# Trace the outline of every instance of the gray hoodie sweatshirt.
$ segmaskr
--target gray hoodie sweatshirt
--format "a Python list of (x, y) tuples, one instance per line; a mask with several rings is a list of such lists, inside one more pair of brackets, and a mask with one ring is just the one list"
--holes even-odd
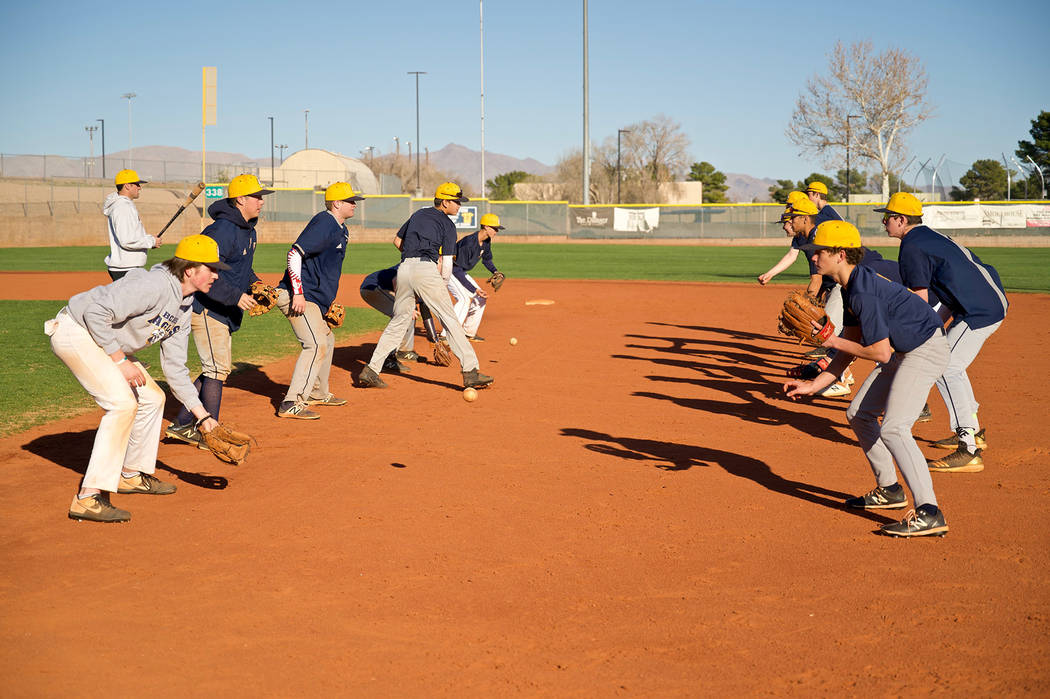
[(99, 286), (76, 295), (70, 299), (67, 308), (72, 318), (87, 331), (104, 352), (111, 354), (119, 350), (131, 354), (145, 347), (159, 342), (162, 370), (175, 397), (190, 411), (202, 404), (192, 383), (186, 365), (193, 296), (183, 297), (180, 281), (159, 263), (148, 270), (134, 269), (121, 279), (104, 286)]
[(103, 206), (103, 213), (108, 217), (108, 228), (111, 253), (104, 260), (109, 270), (122, 271), (137, 268), (142, 268), (146, 265), (148, 251), (156, 245), (156, 238), (147, 234), (133, 200), (113, 191), (106, 199)]

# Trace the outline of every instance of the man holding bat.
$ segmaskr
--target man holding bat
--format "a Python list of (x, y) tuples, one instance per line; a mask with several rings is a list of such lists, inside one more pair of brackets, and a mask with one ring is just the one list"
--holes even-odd
[(117, 173), (114, 181), (117, 191), (108, 195), (103, 206), (103, 212), (108, 220), (108, 231), (111, 253), (104, 259), (111, 279), (115, 281), (123, 277), (132, 269), (141, 269), (146, 265), (148, 251), (161, 245), (159, 237), (150, 236), (146, 232), (134, 202), (140, 196), (142, 185), (148, 182), (140, 179), (136, 170), (124, 169)]

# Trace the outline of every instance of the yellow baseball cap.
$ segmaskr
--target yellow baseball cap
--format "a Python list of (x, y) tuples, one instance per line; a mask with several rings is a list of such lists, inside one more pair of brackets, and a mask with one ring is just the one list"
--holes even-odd
[(827, 186), (823, 182), (817, 181), (813, 181), (807, 184), (806, 192), (815, 192), (828, 196), (828, 190)]
[(437, 199), (463, 202), (470, 201), (467, 197), (463, 195), (462, 189), (456, 184), (452, 182), (445, 182), (436, 188), (435, 197)]
[(822, 222), (816, 229), (813, 242), (800, 247), (809, 255), (821, 249), (832, 248), (861, 248), (861, 241), (859, 230), (852, 224), (846, 221), (837, 220)]
[(365, 197), (355, 193), (351, 185), (345, 182), (335, 182), (327, 187), (325, 191), (325, 201), (342, 201), (355, 202), (364, 200)]
[(114, 182), (117, 187), (126, 184), (143, 184), (148, 182), (140, 179), (138, 174), (135, 170), (127, 169), (123, 169), (116, 174)]
[(912, 194), (907, 192), (898, 192), (892, 195), (886, 207), (874, 209), (875, 212), (886, 213), (909, 216), (922, 216), (922, 205), (919, 199)]
[(781, 215), (778, 221), (772, 222), (782, 224), (786, 222), (790, 221), (792, 215), (791, 212), (791, 207), (789, 204)]
[(816, 216), (819, 212), (819, 210), (815, 204), (807, 198), (808, 199), (801, 200), (791, 205), (791, 211), (792, 215), (801, 215)]
[(502, 230), (505, 228), (500, 223), (498, 215), (490, 213), (482, 216), (480, 220), (480, 225), (484, 227), (490, 227), (496, 230)]
[(792, 205), (799, 201), (808, 201), (808, 198), (804, 192), (797, 190), (793, 190), (788, 194), (787, 199), (787, 204)]
[(187, 261), (202, 263), (215, 270), (227, 270), (231, 268), (220, 261), (217, 242), (210, 237), (202, 234), (195, 234), (183, 238), (177, 245), (174, 256)]
[(228, 187), (228, 198), (235, 198), (240, 196), (263, 195), (273, 194), (273, 190), (268, 190), (263, 188), (255, 175), (249, 174), (242, 174), (235, 177), (230, 183)]

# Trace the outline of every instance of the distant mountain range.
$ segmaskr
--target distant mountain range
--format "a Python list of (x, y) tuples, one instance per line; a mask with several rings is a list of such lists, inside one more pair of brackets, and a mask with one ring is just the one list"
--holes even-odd
[[(172, 146), (151, 145), (134, 148), (132, 154), (125, 150), (106, 153), (107, 177), (125, 165), (139, 169), (142, 176), (158, 180), (191, 180), (199, 177), (200, 152)], [(65, 158), (58, 156), (29, 156), (4, 156), (1, 175), (13, 177), (98, 177), (101, 173), (101, 155), (96, 155), (94, 167), (89, 167), (84, 158)], [(429, 152), (431, 165), (457, 179), (472, 190), (479, 190), (481, 181), (481, 152), (451, 142), (440, 150)], [(485, 155), (485, 179), (490, 180), (502, 173), (521, 171), (535, 175), (549, 175), (555, 168), (532, 158), (523, 159), (488, 151)], [(768, 189), (776, 180), (737, 173), (726, 173), (729, 197), (733, 202), (770, 201)], [(208, 151), (209, 178), (215, 174), (214, 167), (224, 165), (269, 168), (270, 157), (255, 158), (239, 153)]]

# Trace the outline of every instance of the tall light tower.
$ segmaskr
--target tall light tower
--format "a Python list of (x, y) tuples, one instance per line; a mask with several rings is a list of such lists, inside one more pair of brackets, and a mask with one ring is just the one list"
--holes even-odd
[(427, 73), (422, 71), (409, 71), (408, 74), (415, 75), (416, 99), (416, 130), (417, 134), (416, 143), (416, 197), (422, 196), (422, 191), (420, 179), (420, 152), (421, 148), (420, 139), (419, 97), (419, 76)]
[(102, 177), (104, 180), (106, 176), (105, 155), (105, 124), (104, 119), (96, 119), (101, 125), (101, 145), (102, 167)]
[(279, 144), (275, 146), (280, 152), (280, 161), (283, 166), (283, 154), (284, 150), (288, 148), (288, 144)]
[(304, 112), (304, 150), (309, 148), (308, 141), (308, 130), (309, 122), (308, 117), (310, 109), (305, 109)]
[(128, 100), (128, 156), (129, 164), (133, 164), (132, 135), (132, 100), (138, 95), (133, 92), (127, 92), (120, 97)]
[(275, 148), (274, 137), (274, 117), (270, 116), (268, 118), (270, 122), (271, 148), (271, 186), (274, 186), (275, 182), (275, 173), (274, 152)]
[(621, 183), (621, 135), (625, 133), (631, 133), (631, 130), (622, 129), (618, 129), (617, 140), (617, 193), (616, 202), (617, 204), (621, 203), (620, 185)]
[(94, 156), (93, 147), (93, 133), (99, 129), (99, 126), (90, 125), (84, 127), (86, 132), (88, 132), (89, 136), (89, 160), (90, 164), (89, 166), (93, 171), (93, 160)]

